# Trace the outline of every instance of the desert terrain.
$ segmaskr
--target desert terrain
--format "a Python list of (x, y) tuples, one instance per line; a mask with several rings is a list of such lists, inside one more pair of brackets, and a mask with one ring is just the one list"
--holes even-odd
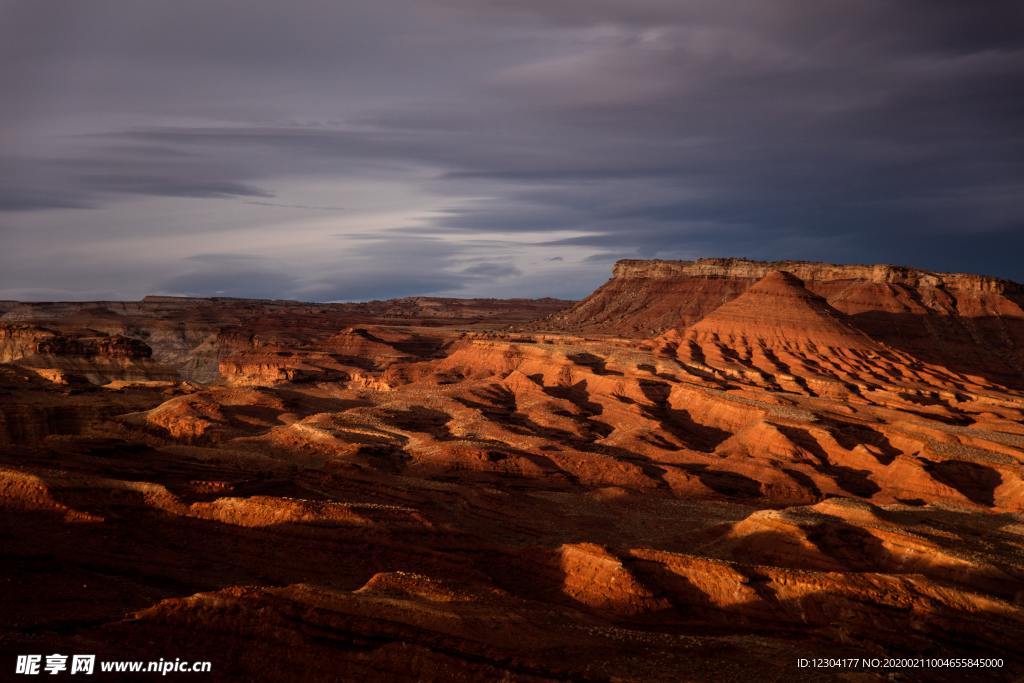
[[(874, 680), (881, 672), (797, 668), (799, 657), (997, 657), (1005, 667), (974, 673), (994, 681), (1024, 674), (1024, 285), (979, 275), (936, 273), (901, 267), (706, 259), (698, 261), (619, 261), (609, 282), (582, 301), (413, 298), (356, 304), (152, 297), (136, 302), (0, 303), (0, 648), (6, 653), (88, 652), (117, 659), (209, 659), (214, 671), (187, 680), (543, 681)], [(893, 671), (894, 680), (961, 679), (964, 670)]]

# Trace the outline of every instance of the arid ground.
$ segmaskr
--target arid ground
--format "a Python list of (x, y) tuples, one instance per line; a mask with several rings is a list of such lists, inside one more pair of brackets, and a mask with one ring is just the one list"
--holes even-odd
[[(150, 297), (140, 302), (0, 303), (0, 641), (7, 677), (16, 653), (86, 652), (119, 659), (209, 659), (214, 671), (188, 680), (361, 681), (426, 680), (821, 680), (853, 674), (796, 667), (799, 657), (997, 657), (1005, 667), (971, 674), (997, 680), (1024, 676), (1024, 288), (1008, 280), (892, 267), (711, 259), (694, 262), (622, 261), (609, 282), (584, 301), (409, 299), (354, 304)], [(964, 670), (902, 671), (894, 679), (962, 678)]]

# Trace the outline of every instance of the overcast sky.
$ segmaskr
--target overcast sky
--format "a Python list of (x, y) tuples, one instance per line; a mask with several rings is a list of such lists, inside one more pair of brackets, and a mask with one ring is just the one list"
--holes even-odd
[(582, 297), (607, 278), (615, 258), (729, 256), (896, 263), (1024, 278), (1024, 2), (992, 0), (504, 0), (168, 0), (0, 1), (0, 298), (45, 299), (137, 298), (149, 293), (348, 300), (421, 295)]

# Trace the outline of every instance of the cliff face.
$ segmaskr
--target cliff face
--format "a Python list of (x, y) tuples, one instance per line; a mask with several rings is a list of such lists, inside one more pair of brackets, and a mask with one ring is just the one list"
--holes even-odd
[[(199, 382), (211, 382), (220, 376), (221, 360), (274, 345), (291, 350), (326, 340), (351, 325), (375, 322), (403, 327), (412, 325), (432, 327), (453, 324), (493, 327), (522, 324), (568, 307), (572, 302), (553, 299), (455, 299), (420, 297), (365, 302), (318, 304), (282, 300), (206, 299), (164, 296), (148, 296), (138, 302), (0, 302), (0, 362), (7, 362), (38, 353), (37, 343), (63, 345), (65, 337), (81, 335), (73, 331), (90, 330), (90, 334), (118, 341), (108, 351), (131, 351), (128, 345), (136, 343), (148, 349), (152, 361), (174, 369), (181, 378)], [(363, 355), (340, 347), (337, 353)], [(261, 370), (265, 377), (258, 382), (271, 382), (272, 376)]]
[(612, 279), (578, 304), (543, 321), (543, 327), (575, 333), (646, 337), (694, 324), (725, 303), (739, 296), (770, 272), (782, 270), (799, 277), (810, 291), (824, 298), (832, 307), (850, 316), (852, 325), (879, 341), (932, 362), (1015, 385), (1024, 384), (1024, 286), (1008, 280), (963, 273), (941, 273), (890, 265), (840, 265), (799, 261), (762, 262), (743, 259), (702, 259), (695, 261), (627, 260), (616, 263)]
[(0, 362), (9, 362), (37, 355), (60, 356), (72, 356), (86, 358), (102, 358), (128, 360), (141, 360), (150, 358), (152, 354), (151, 348), (140, 340), (119, 335), (71, 335), (61, 334), (45, 328), (27, 325), (0, 324)]
[(915, 287), (942, 287), (967, 292), (987, 292), (1019, 297), (1024, 295), (1024, 286), (1008, 280), (967, 273), (943, 273), (887, 264), (863, 265), (850, 265), (803, 261), (760, 261), (732, 258), (705, 258), (691, 261), (649, 260), (619, 260), (613, 268), (613, 279), (669, 279), (686, 277), (731, 278), (759, 280), (772, 271), (783, 271), (791, 273), (804, 281), (821, 282), (861, 281), (882, 284), (894, 284)]
[(11, 325), (0, 325), (0, 362), (8, 363), (39, 352), (40, 347), (52, 343), (57, 336), (55, 332), (39, 327), (27, 325)]
[(107, 384), (113, 381), (174, 381), (179, 378), (175, 370), (152, 361), (152, 349), (141, 340), (118, 334), (103, 334), (93, 330), (60, 332), (44, 327), (18, 323), (0, 323), (0, 363), (14, 363), (58, 384), (87, 382), (97, 384)]

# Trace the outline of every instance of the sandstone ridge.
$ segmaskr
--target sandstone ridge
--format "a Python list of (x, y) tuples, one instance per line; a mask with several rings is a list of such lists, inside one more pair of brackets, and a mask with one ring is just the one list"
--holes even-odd
[(617, 261), (613, 267), (613, 277), (627, 279), (649, 278), (654, 279), (669, 279), (679, 277), (706, 277), (760, 279), (772, 271), (786, 271), (805, 281), (863, 281), (914, 286), (947, 287), (960, 290), (1024, 295), (1024, 285), (1010, 280), (975, 274), (938, 272), (890, 264), (859, 265), (832, 264), (808, 261), (761, 261), (739, 258), (702, 258), (694, 261), (650, 259), (652, 260), (625, 259)]
[[(618, 277), (562, 314), (567, 302), (420, 299), (329, 305), (269, 301), (160, 299), (129, 303), (8, 304), (0, 326), (0, 561), (6, 580), (0, 638), (9, 652), (94, 652), (105, 658), (146, 660), (167, 655), (214, 661), (213, 681), (434, 680), (582, 681), (801, 680), (798, 657), (1002, 657), (1004, 669), (985, 669), (993, 680), (1021, 680), (1024, 619), (1024, 390), (998, 381), (992, 358), (1014, 347), (1017, 315), (1007, 291), (966, 294), (945, 286), (843, 279), (760, 266), (731, 276)], [(978, 374), (961, 366), (973, 352), (981, 362)], [(154, 643), (173, 643), (173, 653), (154, 651)]]
[(1024, 388), (1024, 287), (1015, 282), (978, 275), (934, 272), (892, 265), (840, 265), (799, 261), (762, 262), (743, 259), (708, 259), (694, 261), (636, 260), (618, 261), (610, 280), (580, 302), (537, 323), (536, 327), (578, 334), (601, 334), (643, 339), (700, 321), (720, 306), (736, 298), (772, 271), (787, 271), (803, 281), (807, 289), (826, 300), (831, 307), (848, 316), (848, 323), (872, 338), (920, 359)]

